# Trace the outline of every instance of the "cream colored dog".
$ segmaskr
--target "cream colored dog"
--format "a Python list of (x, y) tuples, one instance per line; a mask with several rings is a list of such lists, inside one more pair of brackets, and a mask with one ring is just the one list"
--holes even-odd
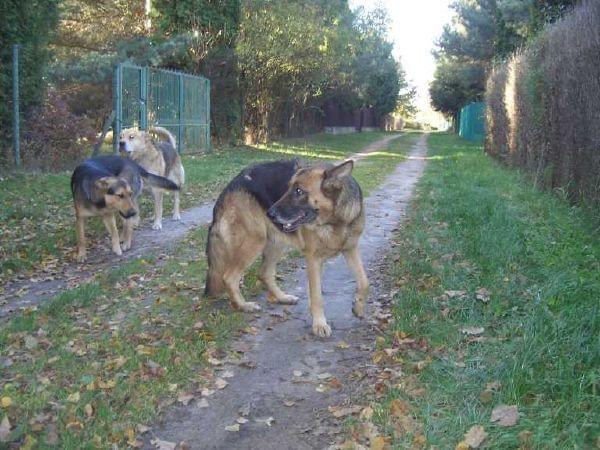
[[(169, 131), (161, 127), (152, 127), (147, 131), (139, 130), (132, 128), (123, 130), (120, 135), (119, 144), (119, 151), (151, 173), (162, 176), (172, 181), (181, 188), (185, 180), (184, 169), (177, 151), (175, 138)], [(154, 199), (154, 222), (152, 228), (156, 230), (162, 230), (163, 191), (149, 186), (150, 191)], [(174, 201), (173, 220), (180, 220), (180, 200), (179, 191), (174, 191)], [(155, 142), (152, 137), (152, 133), (167, 140), (162, 142)]]

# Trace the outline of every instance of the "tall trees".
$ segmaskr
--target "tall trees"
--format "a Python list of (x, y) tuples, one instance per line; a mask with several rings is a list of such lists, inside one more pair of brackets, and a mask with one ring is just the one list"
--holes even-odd
[(434, 53), (437, 60), (437, 67), (434, 80), (430, 87), (430, 94), (433, 107), (448, 116), (456, 116), (461, 107), (470, 101), (482, 99), (485, 86), (485, 78), (494, 60), (506, 57), (522, 44), (535, 36), (545, 23), (555, 20), (567, 11), (578, 0), (455, 0), (450, 7), (456, 12), (452, 23), (446, 26), (438, 42), (438, 48)]
[[(268, 137), (269, 131), (284, 133), (304, 131), (305, 124), (319, 114), (325, 101), (334, 101), (351, 109), (362, 105), (373, 106), (378, 115), (393, 111), (397, 106), (400, 90), (407, 87), (401, 67), (393, 58), (391, 44), (385, 40), (386, 20), (381, 9), (365, 15), (362, 11), (357, 14), (351, 13), (346, 0), (331, 1), (317, 0), (244, 0), (240, 35), (237, 46), (246, 102), (246, 125), (259, 139)], [(407, 105), (413, 98), (407, 94), (401, 100)]]

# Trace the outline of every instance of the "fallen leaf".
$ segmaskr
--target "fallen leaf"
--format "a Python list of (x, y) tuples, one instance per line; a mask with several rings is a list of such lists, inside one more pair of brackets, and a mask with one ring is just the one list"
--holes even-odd
[(334, 417), (338, 418), (359, 413), (362, 409), (362, 406), (357, 405), (348, 407), (338, 406), (329, 406), (328, 409)]
[(362, 420), (370, 420), (372, 417), (374, 412), (372, 408), (369, 406), (367, 406), (360, 412), (359, 417)]
[(36, 349), (39, 343), (38, 341), (35, 337), (31, 336), (26, 336), (24, 340), (24, 344), (27, 349), (30, 350)]
[(219, 389), (224, 389), (228, 384), (228, 382), (221, 378), (216, 378), (215, 381), (215, 386)]
[(486, 438), (488, 434), (487, 434), (482, 426), (472, 426), (464, 436), (464, 441), (472, 448), (478, 448), (483, 442)]
[(203, 388), (201, 391), (201, 395), (205, 397), (207, 397), (212, 395), (216, 392), (214, 390), (206, 388)]
[(89, 403), (84, 406), (84, 410), (86, 414), (87, 417), (90, 418), (93, 416), (93, 409), (91, 405)]
[(390, 405), (390, 409), (393, 416), (399, 417), (408, 415), (410, 412), (410, 405), (405, 401), (398, 399), (394, 399)]
[(240, 428), (239, 422), (235, 424), (231, 425), (225, 427), (225, 430), (231, 432), (239, 432)]
[(187, 406), (188, 405), (190, 401), (194, 399), (194, 395), (189, 393), (180, 393), (177, 400), (185, 406)]
[(464, 441), (461, 441), (456, 445), (455, 450), (469, 450), (469, 444)]
[(301, 377), (303, 375), (302, 371), (298, 370), (294, 370), (293, 373), (294, 376), (297, 377)]
[(198, 401), (197, 406), (200, 408), (206, 408), (210, 406), (209, 403), (206, 398), (203, 398)]
[(491, 294), (490, 293), (487, 289), (482, 287), (483, 288), (479, 288), (476, 292), (476, 299), (481, 301), (485, 303), (487, 303), (490, 299)]
[(347, 349), (351, 346), (349, 344), (344, 341), (340, 341), (336, 346), (337, 348), (342, 349)]
[(516, 405), (499, 405), (492, 410), (491, 418), (491, 422), (496, 423), (501, 426), (507, 427), (509, 426), (513, 426), (517, 423), (518, 419), (518, 410)]
[(221, 375), (222, 378), (232, 378), (234, 376), (234, 372), (227, 370), (228, 371), (224, 371)]
[(322, 373), (316, 376), (320, 380), (324, 380), (332, 377), (332, 375), (330, 373), (326, 372), (327, 373)]
[(200, 329), (204, 327), (204, 323), (201, 321), (196, 321), (198, 322), (194, 323), (193, 328), (196, 329)]
[(466, 335), (469, 335), (474, 336), (482, 334), (484, 332), (484, 328), (482, 327), (465, 327), (461, 329), (461, 332)]
[(136, 428), (140, 434), (144, 434), (151, 430), (151, 428), (142, 424), (138, 424)]
[(247, 418), (243, 417), (238, 417), (236, 420), (237, 423), (240, 424), (244, 424), (248, 422), (249, 420)]
[(8, 442), (8, 437), (9, 439), (11, 425), (7, 415), (5, 415), (1, 423), (0, 424), (0, 442)]
[(76, 403), (79, 402), (80, 398), (80, 393), (78, 392), (76, 392), (69, 395), (68, 394), (67, 401), (68, 401), (72, 403)]
[(370, 450), (383, 450), (386, 446), (386, 442), (384, 437), (380, 436), (376, 436), (370, 439)]
[(12, 405), (12, 401), (11, 397), (5, 396), (3, 397), (2, 397), (0, 401), (0, 405), (4, 408), (7, 408)]
[(465, 296), (466, 296), (466, 291), (462, 290), (446, 290), (445, 293), (449, 298), (457, 298), (455, 297), (461, 298)]
[(338, 378), (335, 377), (328, 381), (328, 387), (331, 389), (339, 389), (342, 387), (342, 383), (341, 382)]
[(222, 365), (222, 361), (216, 358), (210, 357), (209, 356), (208, 361), (209, 363), (214, 366), (220, 366)]
[(295, 405), (296, 404), (295, 401), (289, 400), (284, 400), (284, 402), (283, 402), (286, 407), (291, 407)]
[(155, 439), (151, 440), (151, 444), (153, 444), (157, 450), (174, 450), (176, 447), (176, 443), (171, 442), (158, 439)]

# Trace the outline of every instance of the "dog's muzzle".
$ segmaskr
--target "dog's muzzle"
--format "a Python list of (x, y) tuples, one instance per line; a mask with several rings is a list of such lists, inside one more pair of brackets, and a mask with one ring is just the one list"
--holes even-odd
[(124, 153), (128, 153), (129, 151), (128, 149), (125, 141), (119, 141), (119, 151)]

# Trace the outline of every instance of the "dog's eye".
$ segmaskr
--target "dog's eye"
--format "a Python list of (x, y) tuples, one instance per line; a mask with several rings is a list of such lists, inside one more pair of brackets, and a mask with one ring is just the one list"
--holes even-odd
[(118, 195), (120, 198), (124, 198), (124, 194), (120, 193), (122, 194), (118, 194)]
[(134, 135), (130, 135), (129, 138), (131, 140), (133, 140), (134, 139)]
[(295, 193), (297, 196), (301, 196), (305, 193), (304, 192), (302, 189), (298, 188), (296, 188)]

